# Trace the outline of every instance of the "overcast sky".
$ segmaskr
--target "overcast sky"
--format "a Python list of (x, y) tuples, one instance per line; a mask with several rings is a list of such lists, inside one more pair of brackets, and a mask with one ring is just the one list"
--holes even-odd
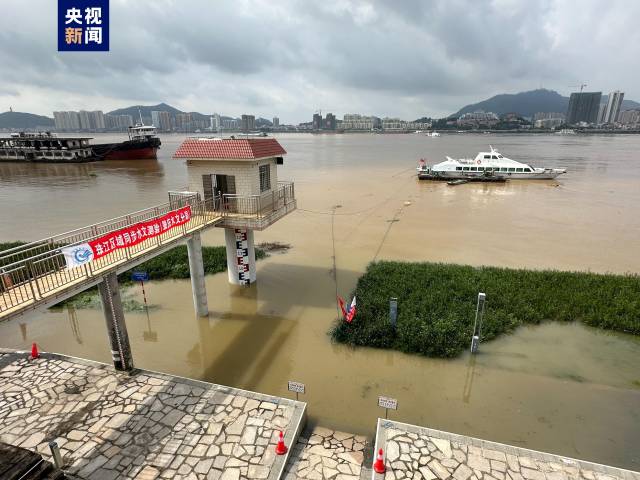
[(54, 110), (101, 109), (105, 111), (137, 104), (154, 104), (164, 101), (180, 109), (237, 116), (245, 112), (266, 117), (278, 115), (283, 123), (309, 121), (314, 111), (371, 114), (409, 119), (450, 114), (467, 104), (501, 93), (514, 93), (543, 86), (567, 95), (581, 80), (588, 84), (587, 90), (604, 91), (623, 89), (626, 98), (640, 101), (640, 1), (498, 0), (492, 1), (420, 0), (359, 1), (341, 0), (111, 0), (110, 53), (57, 52), (57, 0), (2, 0), (0, 20), (0, 111), (24, 111), (51, 116)]

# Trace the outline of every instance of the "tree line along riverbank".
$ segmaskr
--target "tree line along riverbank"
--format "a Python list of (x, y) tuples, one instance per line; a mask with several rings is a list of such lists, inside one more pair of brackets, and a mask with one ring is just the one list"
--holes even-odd
[[(357, 298), (357, 314), (351, 324), (339, 319), (329, 333), (334, 341), (351, 345), (391, 349), (435, 357), (454, 357), (469, 347), (472, 334), (478, 293), (485, 292), (487, 300), (482, 329), (482, 340), (489, 340), (509, 332), (522, 325), (539, 323), (547, 320), (564, 322), (579, 321), (595, 327), (640, 335), (640, 277), (636, 275), (597, 274), (586, 272), (544, 271), (471, 266), (435, 263), (412, 263), (381, 261), (369, 265), (364, 275), (359, 279), (354, 293)], [(392, 327), (389, 317), (389, 299), (397, 296), (398, 306), (397, 326)]]

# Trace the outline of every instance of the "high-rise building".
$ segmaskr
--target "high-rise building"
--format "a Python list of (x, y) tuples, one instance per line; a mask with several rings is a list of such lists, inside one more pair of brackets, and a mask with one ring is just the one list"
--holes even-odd
[(239, 123), (237, 119), (224, 119), (222, 122), (222, 126), (224, 130), (233, 131), (238, 130), (239, 128)]
[(621, 107), (624, 96), (624, 92), (615, 91), (609, 93), (603, 117), (603, 123), (615, 123), (618, 119), (618, 117)]
[(152, 111), (151, 116), (152, 124), (160, 131), (167, 132), (171, 130), (171, 118), (169, 112), (165, 111)]
[(336, 128), (337, 123), (335, 115), (331, 113), (327, 113), (325, 119), (323, 128), (327, 130), (335, 130)]
[[(73, 131), (77, 131), (82, 129), (80, 121), (80, 116), (78, 112), (72, 111), (59, 111), (54, 113), (54, 121), (56, 130)], [(87, 115), (86, 119), (86, 125), (89, 124)]]
[(277, 117), (273, 117), (272, 124), (273, 122), (273, 127), (279, 127), (280, 123), (279, 125), (279, 118)]
[(104, 116), (103, 112), (100, 110), (90, 112), (90, 120), (91, 128), (95, 130), (103, 130), (106, 128)]
[(178, 131), (187, 132), (193, 129), (192, 121), (193, 122), (191, 113), (179, 113), (175, 115), (176, 123), (176, 128)]
[(601, 96), (601, 92), (583, 92), (579, 93), (572, 93), (570, 96), (569, 104), (567, 112), (567, 124), (574, 125), (583, 122), (593, 124), (597, 123)]
[(597, 124), (600, 125), (606, 123), (605, 118), (605, 116), (607, 104), (603, 103), (601, 103), (599, 107), (599, 109), (597, 119)]
[(313, 113), (312, 128), (315, 130), (320, 130), (322, 127), (322, 115), (317, 113), (315, 113), (314, 115)]
[(241, 131), (245, 133), (247, 133), (255, 130), (255, 117), (256, 116), (252, 115), (243, 114), (241, 117)]
[(620, 112), (618, 119), (621, 124), (628, 125), (640, 124), (640, 109), (630, 109), (632, 110), (627, 110)]
[(216, 113), (214, 113), (210, 118), (210, 128), (212, 132), (219, 132), (221, 129), (222, 125), (220, 115)]

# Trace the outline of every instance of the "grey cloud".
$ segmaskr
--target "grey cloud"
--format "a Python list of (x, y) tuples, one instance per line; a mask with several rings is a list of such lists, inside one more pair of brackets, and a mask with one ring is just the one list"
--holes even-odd
[[(205, 111), (232, 109), (231, 115), (250, 107), (260, 114), (287, 112), (295, 122), (306, 119), (319, 103), (350, 111), (366, 106), (367, 112), (411, 117), (452, 112), (467, 102), (498, 93), (519, 91), (543, 85), (561, 90), (587, 75), (595, 89), (626, 89), (628, 98), (640, 98), (640, 92), (632, 92), (640, 69), (636, 63), (638, 35), (629, 23), (640, 14), (640, 3), (619, 1), (603, 6), (595, 1), (582, 1), (578, 11), (561, 1), (520, 2), (515, 0), (495, 0), (491, 2), (453, 0), (431, 1), (336, 0), (320, 2), (297, 0), (268, 2), (262, 0), (226, 1), (197, 0), (148, 2), (127, 0), (111, 0), (111, 51), (107, 53), (57, 53), (56, 48), (55, 2), (48, 0), (5, 0), (3, 8), (7, 14), (0, 18), (0, 61), (4, 68), (0, 84), (0, 98), (10, 98), (23, 87), (34, 91), (56, 91), (68, 99), (80, 96), (112, 104), (125, 101), (183, 103), (185, 110), (194, 105)], [(621, 37), (614, 32), (625, 32), (632, 41), (611, 52), (612, 43)], [(51, 98), (39, 113), (49, 113), (57, 104)], [(606, 10), (608, 30), (601, 28), (602, 10)], [(77, 106), (108, 109), (104, 104)]]

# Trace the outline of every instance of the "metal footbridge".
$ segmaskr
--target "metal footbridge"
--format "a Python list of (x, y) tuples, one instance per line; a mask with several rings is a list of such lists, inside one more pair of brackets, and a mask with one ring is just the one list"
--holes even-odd
[[(51, 306), (101, 282), (105, 274), (113, 272), (122, 273), (151, 258), (169, 250), (196, 233), (220, 223), (226, 215), (218, 197), (202, 201), (198, 197), (178, 196), (171, 197), (169, 202), (24, 245), (0, 252), (0, 321), (19, 315), (29, 310)], [(173, 210), (187, 204), (191, 206), (191, 217), (187, 223), (132, 246), (119, 249), (76, 268), (68, 268), (61, 250), (66, 246), (89, 242), (121, 229), (160, 218)]]

